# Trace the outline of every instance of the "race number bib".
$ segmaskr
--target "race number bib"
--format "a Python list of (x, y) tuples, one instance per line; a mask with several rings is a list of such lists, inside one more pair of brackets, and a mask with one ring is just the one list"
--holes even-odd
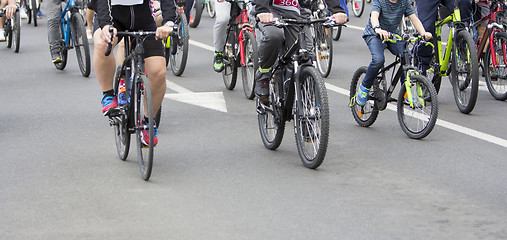
[(298, 9), (299, 9), (299, 7), (298, 0), (273, 0), (273, 5), (275, 5), (281, 7), (294, 7)]

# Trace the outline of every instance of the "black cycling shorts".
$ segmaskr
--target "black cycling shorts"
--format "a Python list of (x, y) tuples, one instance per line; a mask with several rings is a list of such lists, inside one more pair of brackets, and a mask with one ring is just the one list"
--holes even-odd
[[(148, 3), (150, 1), (144, 1), (145, 3), (138, 5), (128, 6), (124, 6), (116, 5), (112, 6), (111, 12), (113, 19), (113, 26), (119, 31), (123, 31), (128, 30), (133, 31), (137, 31), (141, 30), (146, 31), (156, 31), (157, 28), (152, 16), (151, 10)], [(153, 56), (164, 56), (164, 52), (163, 45), (161, 40), (156, 40), (154, 36), (150, 36), (145, 40), (143, 44), (144, 48), (144, 52), (143, 57), (145, 58)]]

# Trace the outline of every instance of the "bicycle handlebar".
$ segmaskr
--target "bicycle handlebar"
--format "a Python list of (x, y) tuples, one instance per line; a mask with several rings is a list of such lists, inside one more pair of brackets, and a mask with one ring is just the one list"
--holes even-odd
[[(137, 31), (131, 32), (127, 31), (123, 31), (121, 32), (117, 32), (116, 36), (132, 36), (130, 37), (145, 36), (156, 35), (156, 31)], [(110, 44), (109, 42), (106, 50), (105, 55), (105, 56), (109, 56), (112, 50), (112, 40), (114, 32), (113, 28), (109, 28), (111, 29), (109, 30), (112, 37)], [(173, 28), (173, 30), (177, 28), (175, 25)]]
[[(346, 25), (344, 24), (339, 24), (335, 23), (334, 18), (328, 17), (324, 18), (316, 19), (284, 19), (274, 18), (272, 23), (265, 24), (268, 26), (273, 26), (281, 28), (282, 27), (290, 25), (309, 25), (317, 23), (322, 23), (324, 27), (333, 27), (342, 26), (346, 27)], [(259, 22), (258, 18), (255, 19)]]
[[(5, 8), (0, 8), (0, 17), (4, 17), (5, 15)], [(18, 12), (19, 10), (19, 8), (16, 8), (15, 12)]]
[[(399, 34), (389, 32), (389, 38), (386, 40), (384, 40), (384, 42), (386, 41), (392, 43), (403, 42), (410, 42), (412, 43), (418, 41), (425, 44), (425, 45), (429, 45), (432, 47), (434, 47), (433, 43), (430, 42), (425, 40), (423, 36), (418, 33), (414, 33), (411, 37), (410, 34), (397, 35)], [(380, 34), (376, 34), (376, 37), (380, 38)]]

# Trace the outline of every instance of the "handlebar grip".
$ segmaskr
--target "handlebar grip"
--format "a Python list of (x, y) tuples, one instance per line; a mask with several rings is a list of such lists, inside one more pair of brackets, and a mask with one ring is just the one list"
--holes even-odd
[(106, 48), (105, 56), (109, 56), (112, 50), (112, 43), (108, 43), (107, 50)]

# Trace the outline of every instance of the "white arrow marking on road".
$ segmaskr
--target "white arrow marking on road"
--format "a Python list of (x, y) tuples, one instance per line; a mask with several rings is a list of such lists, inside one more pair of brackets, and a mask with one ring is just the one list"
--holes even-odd
[(173, 82), (166, 80), (167, 87), (177, 92), (175, 93), (165, 94), (165, 98), (181, 102), (198, 106), (218, 111), (222, 112), (227, 113), (227, 108), (225, 99), (222, 92), (207, 92), (195, 93)]

